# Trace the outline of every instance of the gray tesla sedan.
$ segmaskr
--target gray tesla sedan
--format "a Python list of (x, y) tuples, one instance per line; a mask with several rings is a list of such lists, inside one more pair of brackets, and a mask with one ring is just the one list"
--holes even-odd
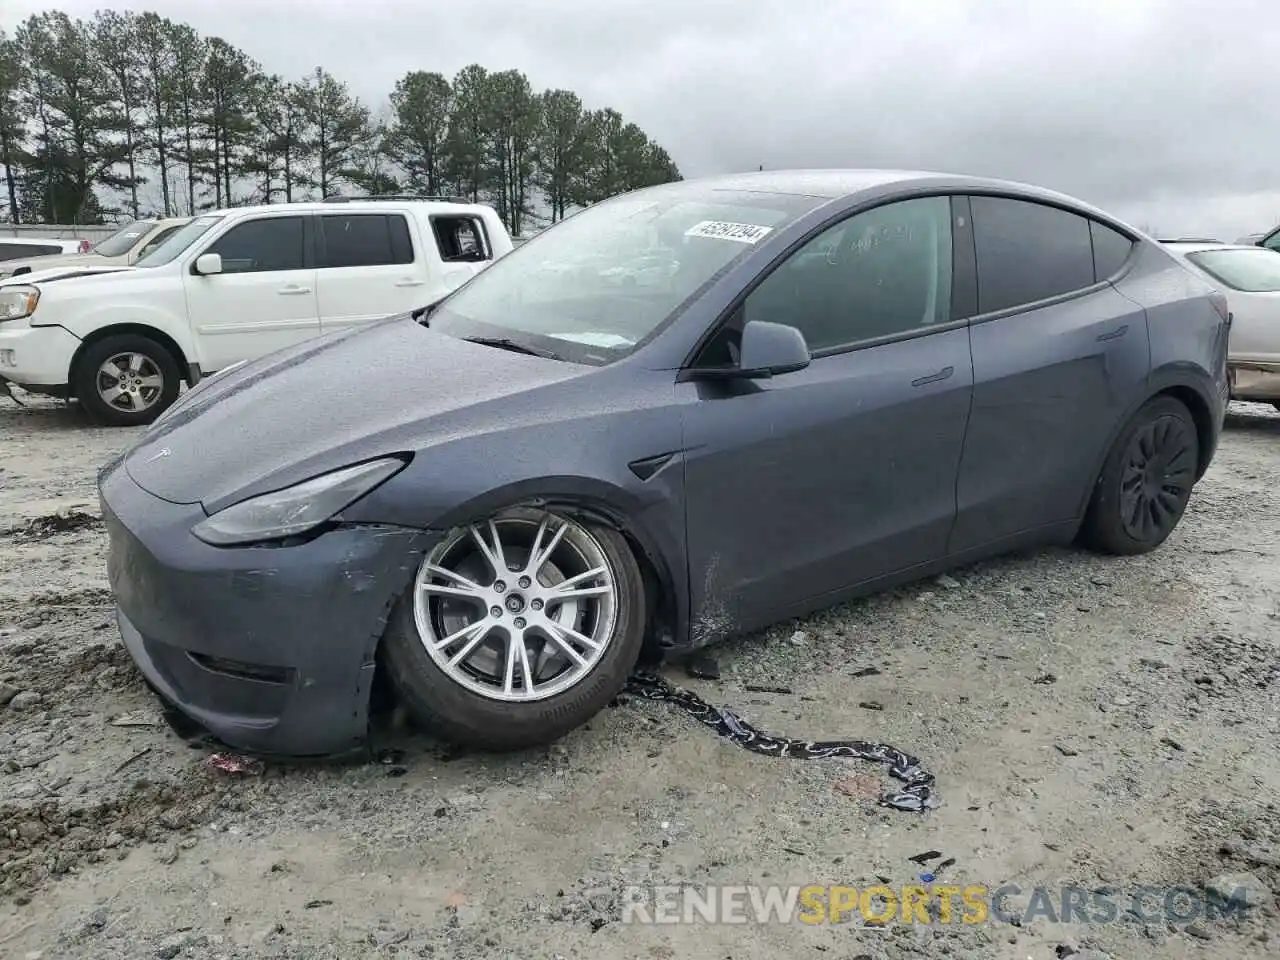
[(274, 754), (339, 754), (364, 742), (376, 673), (420, 723), (446, 738), (499, 750), (549, 742), (590, 718), (619, 692), (645, 649), (677, 653), (1012, 548), (1077, 541), (1110, 554), (1145, 553), (1169, 537), (1214, 453), (1226, 406), (1229, 317), (1224, 296), (1135, 229), (1068, 196), (1007, 182), (923, 173), (860, 170), (756, 173), (660, 185), (594, 205), (532, 239), (430, 309), (318, 338), (214, 376), (194, 387), (99, 477), (121, 633), (130, 653), (159, 695), (234, 747)]

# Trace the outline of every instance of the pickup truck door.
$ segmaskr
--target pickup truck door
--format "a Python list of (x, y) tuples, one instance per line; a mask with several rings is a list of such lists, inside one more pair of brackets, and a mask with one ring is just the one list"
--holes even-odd
[(320, 334), (316, 294), (316, 274), (309, 251), (310, 217), (295, 215), (261, 215), (238, 222), (195, 254), (218, 253), (222, 259), (222, 273), (202, 276), (185, 270), (183, 276), (190, 326), (198, 344), (201, 366), (209, 373), (242, 360), (253, 359)]
[(373, 322), (383, 317), (424, 307), (439, 295), (439, 261), (433, 246), (413, 237), (408, 216), (398, 212), (320, 214), (316, 219), (319, 226), (317, 272), (319, 314), (323, 332)]

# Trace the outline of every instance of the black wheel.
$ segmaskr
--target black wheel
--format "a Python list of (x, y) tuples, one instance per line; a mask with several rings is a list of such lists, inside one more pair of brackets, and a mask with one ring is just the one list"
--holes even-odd
[(106, 337), (90, 345), (81, 356), (71, 377), (73, 392), (91, 418), (100, 423), (112, 426), (136, 426), (150, 423), (172, 404), (179, 394), (181, 374), (178, 362), (164, 346), (144, 335), (128, 333)]
[(590, 719), (618, 695), (638, 660), (643, 640), (646, 606), (642, 575), (626, 540), (616, 531), (543, 510), (519, 508), (499, 513), (488, 521), (453, 530), (424, 558), (413, 584), (392, 611), (383, 645), (384, 662), (394, 689), (413, 719), (428, 732), (447, 740), (492, 750), (515, 750), (552, 742)]
[(1183, 515), (1194, 484), (1199, 455), (1199, 442), (1195, 424), (1185, 405), (1172, 397), (1162, 396), (1151, 399), (1134, 416), (1114, 443), (1096, 484), (1080, 535), (1085, 544), (1098, 551), (1120, 555), (1145, 554), (1158, 546), (1171, 534)]

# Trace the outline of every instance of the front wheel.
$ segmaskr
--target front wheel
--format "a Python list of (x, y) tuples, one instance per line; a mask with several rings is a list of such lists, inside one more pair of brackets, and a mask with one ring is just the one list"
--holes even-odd
[(587, 721), (617, 696), (638, 659), (643, 639), (646, 607), (642, 575), (626, 540), (616, 531), (548, 511), (522, 508), (501, 512), (487, 521), (454, 529), (424, 558), (412, 585), (393, 610), (384, 643), (385, 662), (392, 684), (408, 711), (421, 726), (444, 739), (488, 749), (512, 750), (550, 743)]
[(148, 337), (139, 334), (126, 333), (106, 337), (90, 345), (80, 357), (71, 378), (74, 393), (92, 419), (108, 426), (136, 426), (150, 423), (175, 401), (180, 391), (181, 374), (177, 361), (165, 347)]
[(1081, 532), (1083, 542), (1093, 549), (1110, 554), (1127, 555), (1146, 553), (1158, 547), (1173, 531), (1185, 511), (1194, 483), (1199, 460), (1199, 441), (1195, 424), (1185, 404), (1169, 396), (1159, 396), (1147, 402), (1134, 416), (1113, 444), (1097, 481)]

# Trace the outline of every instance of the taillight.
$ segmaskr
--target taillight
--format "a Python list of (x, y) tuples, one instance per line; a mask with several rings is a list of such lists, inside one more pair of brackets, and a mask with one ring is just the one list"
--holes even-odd
[(82, 239), (79, 243), (79, 253), (86, 253), (90, 251), (91, 247), (90, 242), (86, 239)]

